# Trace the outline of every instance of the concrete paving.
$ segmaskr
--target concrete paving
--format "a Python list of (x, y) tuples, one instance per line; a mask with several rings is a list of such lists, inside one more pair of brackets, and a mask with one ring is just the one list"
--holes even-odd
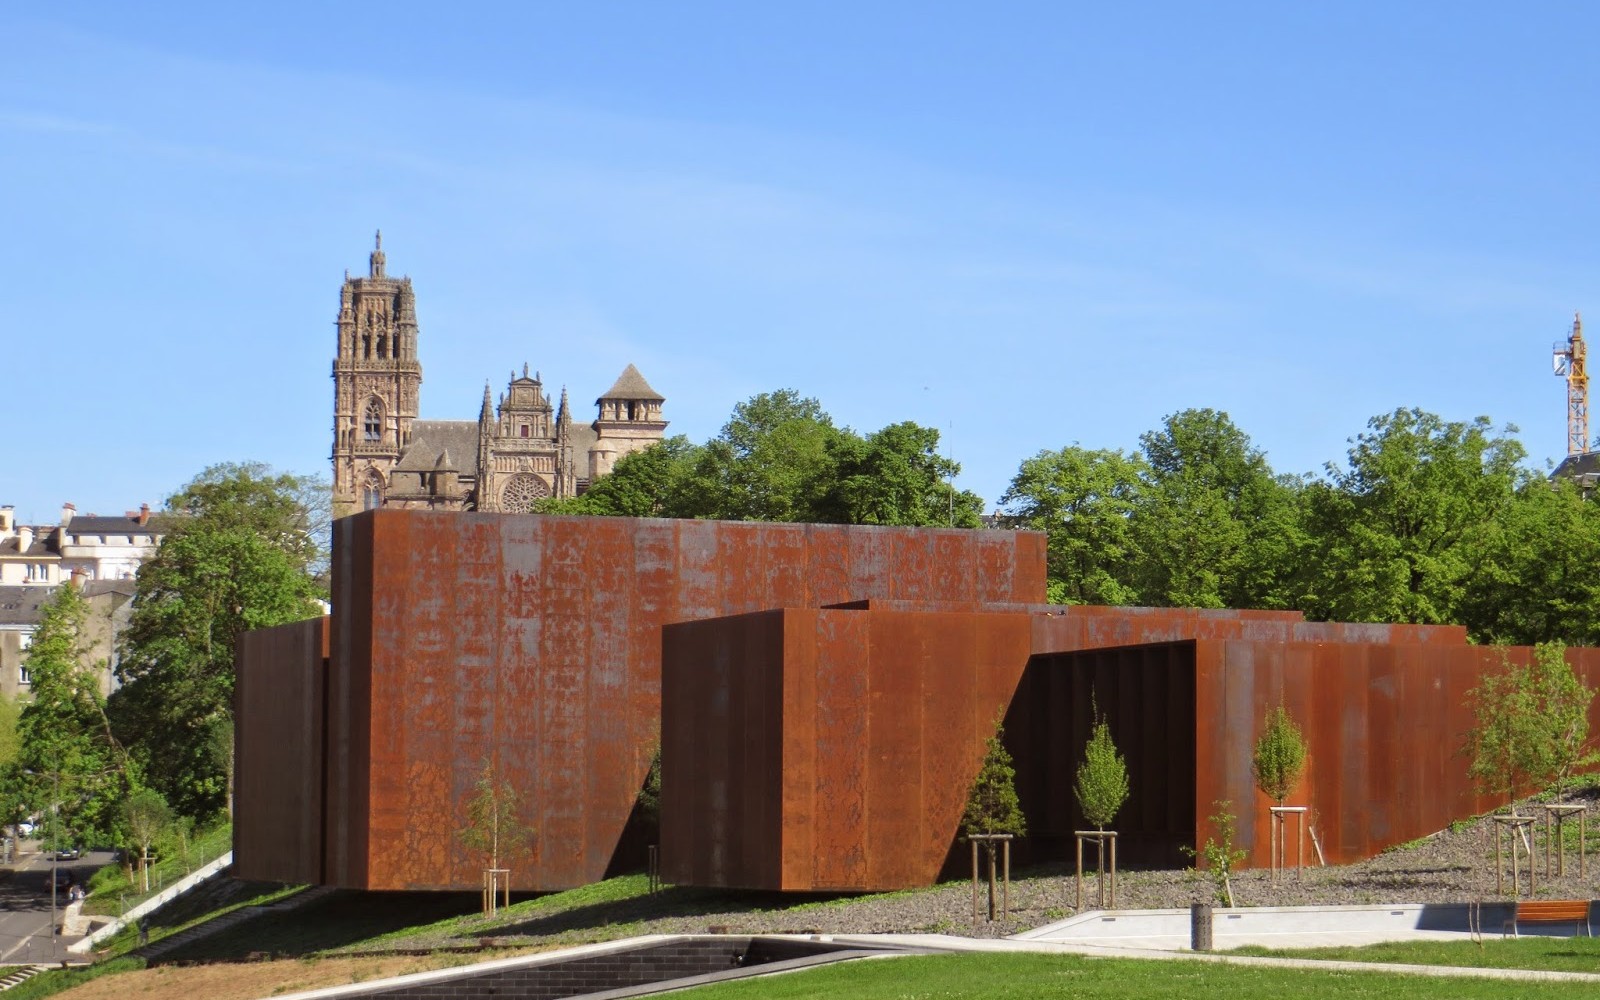
[[(1395, 904), (1391, 905), (1224, 908), (1213, 910), (1213, 944), (1216, 951), (1248, 945), (1276, 948), (1299, 948), (1360, 945), (1409, 940), (1471, 940), (1473, 915), (1468, 905)], [(1091, 911), (1016, 935), (1016, 940), (1100, 945), (1169, 951), (1188, 950), (1191, 940), (1190, 910), (1143, 910)], [(1487, 904), (1479, 912), (1478, 925), (1486, 935), (1499, 937), (1510, 910), (1505, 904)], [(1522, 932), (1566, 936), (1580, 929), (1573, 925), (1537, 925)]]

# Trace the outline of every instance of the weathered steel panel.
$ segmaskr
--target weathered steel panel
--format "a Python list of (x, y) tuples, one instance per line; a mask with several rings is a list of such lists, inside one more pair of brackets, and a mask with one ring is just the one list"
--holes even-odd
[[(664, 806), (673, 828), (695, 833), (663, 839), (663, 860), (668, 879), (687, 872), (701, 884), (807, 891), (888, 889), (926, 884), (936, 878), (954, 844), (965, 799), (999, 708), (1011, 701), (1029, 647), (1028, 623), (1023, 615), (879, 613), (842, 610), (784, 610), (781, 647), (751, 647), (747, 640), (749, 615), (665, 628), (664, 757), (693, 759), (695, 783), (713, 788), (735, 780), (745, 764), (707, 751), (721, 740), (747, 749), (764, 742), (770, 725), (777, 777), (766, 783), (746, 780), (742, 786), (750, 819), (740, 826), (715, 823), (722, 806), (693, 788), (665, 787)], [(773, 677), (772, 662), (782, 662), (782, 703), (757, 712), (729, 713), (725, 731), (714, 732), (702, 709), (679, 709), (692, 697), (710, 705), (735, 696), (748, 676)], [(716, 668), (721, 650), (743, 650), (743, 662), (732, 672)], [(760, 857), (761, 865), (717, 866), (717, 858)], [(691, 727), (672, 717), (679, 710), (697, 717)]]
[[(234, 870), (240, 878), (322, 883), (324, 774), (323, 769), (324, 721), (328, 620), (320, 618), (244, 633), (239, 637), (235, 691), (235, 744), (236, 748)], [(243, 752), (239, 750), (271, 745), (275, 753)]]
[[(813, 788), (810, 809), (814, 839), (814, 871), (811, 884), (792, 888), (847, 889), (868, 884), (868, 841), (865, 835), (870, 819), (868, 794), (870, 749), (869, 708), (869, 666), (864, 662), (869, 646), (868, 619), (861, 614), (829, 611), (795, 619), (797, 627), (801, 622), (815, 621), (814, 659), (809, 663), (786, 656), (785, 670), (811, 670), (815, 676), (815, 770), (811, 775), (795, 774), (787, 780), (810, 781)], [(805, 705), (795, 705), (795, 711), (805, 713)], [(790, 715), (790, 706), (785, 705), (785, 718)]]
[[(613, 864), (634, 864), (625, 835), (660, 719), (662, 625), (736, 613), (861, 598), (891, 598), (908, 586), (939, 600), (968, 603), (974, 590), (969, 575), (933, 571), (933, 557), (974, 561), (978, 550), (1042, 554), (1043, 536), (1021, 533), (465, 514), (381, 510), (343, 520), (336, 526), (334, 652), (330, 666), (327, 838), (328, 879), (340, 885), (375, 889), (473, 887), (482, 861), (469, 856), (456, 833), (484, 760), (523, 791), (526, 824), (537, 833), (532, 855), (511, 864), (517, 889), (558, 889), (598, 879)], [(774, 772), (783, 742), (781, 670), (764, 687), (729, 678), (728, 696), (743, 699), (751, 730), (771, 736), (765, 749), (730, 745), (718, 760), (735, 763), (749, 779)], [(1038, 600), (1044, 589), (1043, 561), (1028, 558), (1029, 569), (1005, 568), (1006, 599)], [(760, 831), (774, 826), (782, 801), (743, 797), (739, 814), (725, 821)], [(764, 885), (780, 880), (777, 849), (747, 862)], [(730, 672), (770, 654), (748, 648), (726, 663)]]

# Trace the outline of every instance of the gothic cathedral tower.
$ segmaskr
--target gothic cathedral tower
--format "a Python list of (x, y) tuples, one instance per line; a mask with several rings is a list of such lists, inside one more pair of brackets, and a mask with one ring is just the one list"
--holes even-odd
[(399, 455), (410, 439), (417, 412), (422, 372), (418, 358), (415, 301), (410, 279), (387, 277), (380, 232), (369, 260), (369, 276), (351, 279), (346, 271), (337, 323), (338, 347), (332, 370), (335, 384), (333, 467), (334, 517), (380, 505)]

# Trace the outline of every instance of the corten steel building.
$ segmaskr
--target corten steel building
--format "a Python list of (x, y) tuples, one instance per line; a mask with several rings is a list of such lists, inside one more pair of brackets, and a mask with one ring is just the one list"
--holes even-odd
[[(1501, 650), (1468, 645), (1460, 627), (1310, 623), (1294, 612), (1031, 606), (972, 608), (868, 600), (848, 607), (785, 610), (671, 625), (664, 631), (662, 877), (677, 883), (782, 890), (877, 891), (924, 885), (962, 870), (957, 843), (960, 816), (994, 719), (1003, 716), (1029, 832), (1016, 846), (1021, 860), (1071, 858), (1075, 831), (1086, 827), (1070, 790), (1097, 704), (1127, 760), (1132, 794), (1116, 821), (1124, 864), (1187, 865), (1182, 848), (1205, 842), (1220, 801), (1239, 817), (1236, 841), (1256, 866), (1269, 863), (1267, 799), (1254, 787), (1250, 756), (1268, 710), (1282, 703), (1301, 724), (1309, 745), (1309, 771), (1289, 803), (1306, 805), (1329, 862), (1358, 861), (1496, 804), (1473, 790), (1460, 749), (1473, 721), (1465, 693), (1500, 662)], [(1567, 656), (1590, 685), (1600, 684), (1600, 649), (1571, 649)], [(1505, 654), (1522, 663), (1532, 654), (1524, 646)]]
[[(482, 863), (459, 845), (466, 803), (485, 758), (521, 790), (537, 846), (510, 865), (517, 889), (569, 888), (643, 863), (644, 845), (630, 817), (657, 738), (664, 758), (660, 840), (663, 877), (680, 884), (795, 890), (881, 890), (928, 884), (955, 866), (960, 812), (996, 719), (1004, 720), (1030, 830), (1018, 858), (1070, 858), (1078, 816), (1070, 785), (1097, 704), (1129, 762), (1132, 796), (1117, 820), (1125, 864), (1187, 864), (1179, 848), (1205, 842), (1217, 800), (1230, 802), (1251, 864), (1267, 863), (1266, 801), (1253, 787), (1249, 757), (1267, 710), (1283, 703), (1302, 725), (1311, 747), (1308, 774), (1293, 800), (1308, 807), (1329, 861), (1362, 859), (1493, 805), (1473, 792), (1458, 747), (1472, 720), (1464, 695), (1502, 653), (1468, 645), (1461, 627), (1310, 623), (1294, 612), (1044, 606), (1045, 538), (1037, 533), (442, 513), (380, 509), (335, 524), (333, 618), (247, 634), (239, 643), (236, 866), (240, 876), (374, 889), (477, 887)], [(1587, 683), (1600, 684), (1600, 650), (1568, 650)]]
[(473, 888), (483, 865), (459, 844), (466, 804), (485, 758), (520, 790), (536, 840), (532, 856), (510, 862), (515, 889), (538, 890), (576, 886), (643, 863), (645, 848), (626, 833), (660, 728), (662, 628), (665, 624), (777, 608), (808, 608), (860, 599), (949, 601), (972, 607), (1037, 599), (1045, 588), (1044, 537), (1037, 533), (431, 512), (380, 508), (335, 523), (331, 621), (299, 623), (243, 636), (238, 656), (236, 868), (241, 877), (312, 882), (364, 889)]

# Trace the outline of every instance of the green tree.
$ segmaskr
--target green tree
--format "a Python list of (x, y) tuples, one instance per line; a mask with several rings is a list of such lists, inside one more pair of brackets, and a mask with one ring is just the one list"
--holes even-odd
[(1284, 706), (1280, 705), (1267, 714), (1262, 734), (1255, 743), (1252, 759), (1252, 770), (1259, 789), (1281, 807), (1300, 779), (1305, 767), (1307, 748), (1302, 732)]
[(620, 458), (611, 473), (595, 481), (581, 497), (543, 500), (538, 506), (542, 513), (640, 517), (693, 517), (701, 515), (699, 498), (685, 487), (695, 468), (699, 450), (680, 434)]
[(18, 726), (22, 704), (21, 697), (0, 697), (0, 773), (14, 762), (18, 755), (20, 747), (20, 740)]
[(1347, 468), (1327, 467), (1327, 477), (1308, 490), (1309, 519), (1316, 541), (1303, 585), (1302, 608), (1312, 615), (1327, 619), (1435, 624), (1454, 622), (1464, 610), (1469, 583), (1482, 565), (1488, 540), (1492, 539), (1527, 473), (1518, 466), (1525, 453), (1508, 428), (1498, 436), (1485, 416), (1470, 422), (1449, 422), (1424, 411), (1403, 409), (1372, 419), (1349, 451)]
[(1535, 648), (1531, 668), (1531, 678), (1538, 721), (1542, 723), (1546, 748), (1544, 774), (1560, 796), (1566, 792), (1574, 775), (1597, 761), (1590, 739), (1589, 710), (1596, 693), (1579, 679), (1567, 659), (1565, 648), (1560, 642), (1538, 644)]
[(1102, 831), (1113, 821), (1131, 792), (1125, 760), (1114, 744), (1108, 722), (1095, 708), (1093, 715), (1094, 721), (1090, 739), (1086, 743), (1083, 759), (1076, 770), (1075, 796), (1087, 821)]
[(1232, 800), (1216, 800), (1213, 804), (1216, 811), (1207, 818), (1213, 831), (1199, 851), (1188, 847), (1181, 848), (1189, 857), (1204, 861), (1207, 876), (1213, 883), (1216, 902), (1231, 908), (1235, 903), (1231, 888), (1231, 875), (1247, 856), (1247, 852), (1235, 847), (1236, 818), (1232, 811)]
[(1211, 607), (1282, 607), (1287, 599), (1284, 584), (1301, 531), (1293, 481), (1276, 478), (1262, 453), (1225, 413), (1209, 409), (1188, 409), (1168, 416), (1159, 430), (1141, 435), (1141, 448), (1147, 464), (1141, 501), (1130, 517), (1136, 548), (1142, 553), (1137, 580), (1143, 601), (1157, 605)]
[[(1015, 787), (1015, 771), (1012, 759), (1004, 744), (1003, 721), (997, 717), (992, 733), (986, 742), (983, 761), (971, 787), (962, 820), (963, 831), (970, 837), (1002, 835), (1020, 837), (1026, 834), (1026, 822)], [(996, 889), (995, 866), (997, 843), (993, 840), (982, 840), (982, 844), (988, 871), (988, 902), (989, 920), (996, 918)], [(976, 881), (978, 874), (975, 870), (973, 876)]]
[(758, 395), (738, 405), (718, 435), (701, 447), (679, 436), (622, 458), (610, 474), (596, 482), (582, 497), (541, 501), (543, 513), (746, 520), (978, 527), (983, 504), (978, 496), (950, 485), (960, 466), (938, 454), (939, 432), (905, 421), (864, 437), (837, 426), (816, 400), (787, 389)]
[(1504, 795), (1510, 807), (1520, 795), (1553, 783), (1562, 792), (1573, 774), (1595, 762), (1589, 739), (1588, 711), (1595, 692), (1579, 680), (1566, 659), (1564, 646), (1553, 643), (1536, 646), (1530, 664), (1514, 664), (1503, 650), (1500, 670), (1484, 675), (1468, 696), (1474, 712), (1475, 726), (1467, 735), (1466, 750), (1470, 757), (1468, 773), (1483, 792)]
[(139, 848), (143, 892), (150, 890), (149, 874), (151, 846), (170, 828), (172, 820), (171, 811), (161, 794), (150, 787), (133, 790), (124, 803), (124, 811), (128, 832), (133, 844)]
[(1020, 837), (1026, 834), (1026, 823), (1015, 787), (1015, 770), (1012, 758), (1003, 742), (1004, 732), (1002, 723), (997, 719), (993, 732), (986, 741), (983, 761), (971, 787), (962, 820), (963, 830), (969, 835), (1009, 834)]
[(1475, 560), (1465, 582), (1457, 620), (1468, 627), (1474, 639), (1486, 643), (1533, 644), (1556, 641), (1574, 645), (1600, 645), (1600, 575), (1593, 570), (1600, 562), (1600, 504), (1586, 498), (1572, 481), (1530, 477), (1515, 492), (1501, 516), (1476, 531)]
[(939, 453), (939, 430), (902, 421), (861, 438), (844, 431), (829, 445), (837, 466), (832, 483), (822, 498), (815, 520), (840, 523), (978, 528), (983, 505), (977, 494), (955, 489), (953, 482), (960, 465)]
[(298, 498), (305, 482), (296, 476), (273, 476), (258, 465), (210, 468), (169, 501), (168, 508), (177, 513), (156, 554), (141, 567), (118, 674), (122, 684), (109, 706), (118, 734), (134, 754), (147, 780), (182, 815), (202, 820), (227, 808), (228, 769), (213, 750), (219, 728), (231, 721), (234, 647), (240, 632), (318, 616), (320, 593), (312, 574), (320, 553), (311, 534), (313, 522)]
[(1044, 452), (1024, 461), (1001, 500), (1007, 526), (1044, 531), (1048, 537), (1048, 570), (1052, 603), (1119, 605), (1134, 603), (1138, 596), (1132, 580), (1138, 556), (1129, 522), (1139, 503), (1145, 467), (1142, 457), (1112, 450), (1090, 450), (1075, 446)]
[(812, 521), (832, 485), (837, 469), (834, 451), (845, 433), (836, 427), (816, 399), (785, 389), (759, 395), (737, 405), (721, 432), (700, 452), (692, 478), (692, 488), (706, 499), (705, 516), (731, 520)]
[[(521, 805), (520, 795), (512, 784), (498, 775), (492, 759), (485, 757), (472, 793), (465, 803), (466, 824), (457, 833), (463, 845), (480, 856), (485, 872), (501, 871), (523, 853), (532, 840), (533, 831), (521, 821), (518, 815)], [(494, 882), (486, 882), (485, 913), (493, 912), (495, 905)]]
[(89, 607), (74, 586), (61, 586), (44, 607), (24, 663), (31, 681), (32, 700), (22, 708), (17, 721), (18, 747), (8, 773), (13, 798), (25, 812), (52, 814), (49, 833), (62, 844), (94, 839), (115, 842), (121, 824), (117, 808), (130, 779), (128, 762), (110, 730), (100, 689), (99, 664), (89, 661)]

